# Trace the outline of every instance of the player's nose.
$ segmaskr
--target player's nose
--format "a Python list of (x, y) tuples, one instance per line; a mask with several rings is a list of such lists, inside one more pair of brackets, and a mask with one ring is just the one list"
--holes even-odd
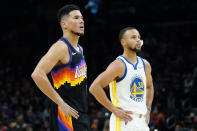
[(80, 24), (84, 24), (84, 20), (82, 19), (80, 19)]
[(141, 41), (138, 37), (136, 40), (137, 43), (140, 43)]

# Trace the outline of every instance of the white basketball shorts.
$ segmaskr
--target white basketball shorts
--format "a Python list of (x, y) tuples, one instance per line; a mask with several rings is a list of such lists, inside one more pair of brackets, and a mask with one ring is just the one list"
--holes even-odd
[(137, 114), (133, 114), (130, 116), (134, 119), (132, 120), (131, 121), (127, 123), (124, 121), (123, 121), (119, 118), (118, 118), (112, 113), (111, 117), (110, 118), (110, 126), (109, 124), (110, 131), (149, 131), (149, 128), (146, 122), (145, 121), (145, 117), (141, 115)]

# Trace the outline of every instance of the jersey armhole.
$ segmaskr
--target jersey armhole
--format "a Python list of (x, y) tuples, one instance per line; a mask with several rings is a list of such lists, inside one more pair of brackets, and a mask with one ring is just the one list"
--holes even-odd
[(142, 61), (144, 68), (145, 76), (146, 74), (146, 69), (145, 65), (144, 60), (140, 57)]
[[(69, 65), (71, 63), (72, 59), (72, 52), (70, 48), (71, 47), (68, 47), (70, 56), (69, 62), (66, 64), (64, 65)], [(68, 46), (68, 45), (67, 44), (67, 46)]]
[(67, 45), (70, 57), (69, 62), (66, 64), (64, 65), (66, 66), (70, 64), (72, 60), (72, 52), (68, 43), (64, 41), (65, 40), (61, 38), (60, 40), (62, 41)]
[(121, 76), (123, 77), (115, 81), (118, 82), (122, 81), (125, 77), (127, 73), (127, 68), (126, 64), (122, 59), (118, 58), (116, 59), (119, 60), (120, 60), (124, 63), (125, 67), (125, 71), (123, 76)]

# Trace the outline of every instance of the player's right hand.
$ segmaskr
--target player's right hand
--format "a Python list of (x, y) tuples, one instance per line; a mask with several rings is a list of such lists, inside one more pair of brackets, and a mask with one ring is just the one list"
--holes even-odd
[(113, 112), (116, 117), (118, 117), (127, 123), (128, 122), (132, 120), (131, 114), (133, 114), (133, 112), (131, 111), (124, 110), (118, 107), (116, 107)]
[(67, 120), (69, 120), (69, 117), (70, 115), (75, 118), (78, 119), (79, 116), (78, 111), (77, 111), (64, 102), (61, 102), (58, 106), (58, 107), (66, 116)]

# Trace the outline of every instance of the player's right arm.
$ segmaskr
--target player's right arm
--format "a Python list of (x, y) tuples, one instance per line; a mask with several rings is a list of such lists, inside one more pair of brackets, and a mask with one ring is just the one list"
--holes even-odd
[[(40, 90), (53, 101), (56, 103), (61, 110), (62, 111), (66, 114), (67, 118), (68, 118), (69, 115), (72, 115), (73, 117), (78, 118), (78, 112), (74, 109), (67, 105), (55, 90), (52, 86), (47, 76), (47, 75), (53, 68), (57, 63), (63, 60), (65, 60), (65, 56), (67, 56), (69, 55), (68, 48), (65, 44), (60, 41), (59, 41), (54, 44), (53, 44), (49, 50), (42, 58), (39, 62), (31, 75), (32, 78)], [(68, 61), (67, 58), (66, 61)]]
[(111, 82), (120, 78), (124, 75), (125, 69), (125, 67), (124, 63), (119, 60), (116, 60), (110, 64), (107, 69), (96, 78), (90, 87), (89, 91), (96, 99), (99, 103), (100, 103), (106, 108), (113, 113), (118, 117), (127, 122), (131, 120), (133, 120), (132, 119), (130, 115), (131, 114), (133, 113), (130, 111), (128, 111), (118, 108), (115, 107), (108, 98), (103, 88), (107, 87), (109, 84)]

